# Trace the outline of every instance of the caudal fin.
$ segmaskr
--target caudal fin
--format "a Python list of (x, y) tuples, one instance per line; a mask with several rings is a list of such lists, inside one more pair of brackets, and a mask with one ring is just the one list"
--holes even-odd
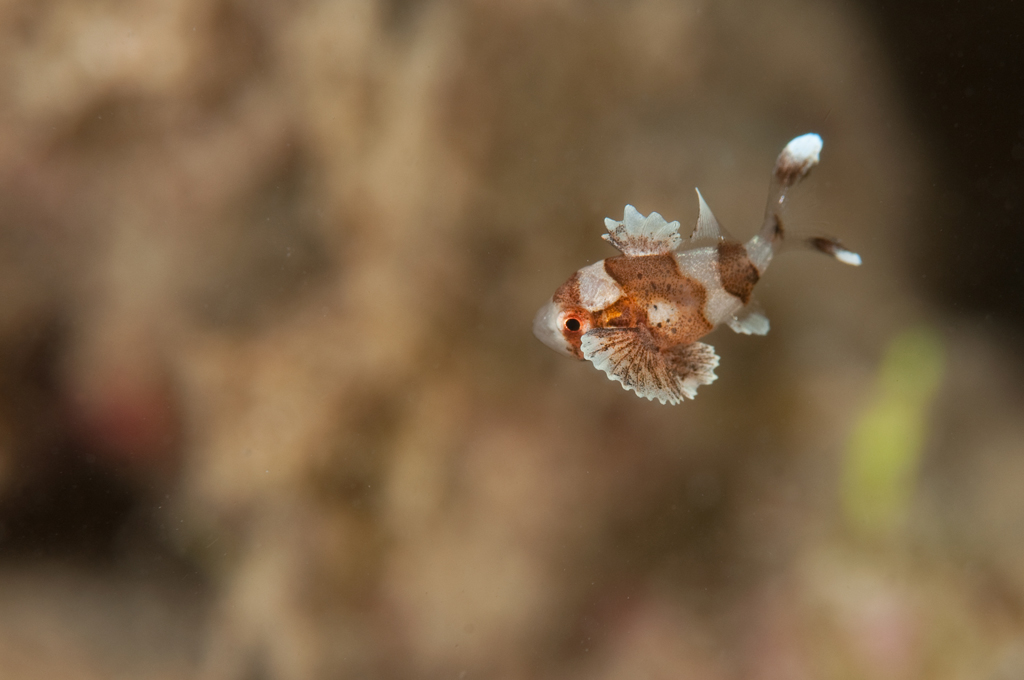
[(838, 239), (832, 237), (817, 236), (805, 238), (801, 242), (810, 248), (831, 256), (840, 262), (853, 266), (860, 266), (862, 262), (860, 255), (845, 248)]
[[(750, 259), (758, 270), (763, 273), (786, 236), (783, 220), (789, 189), (799, 183), (818, 164), (823, 144), (821, 137), (813, 132), (795, 138), (788, 143), (778, 157), (774, 168), (764, 220), (761, 230), (746, 246)], [(790, 244), (802, 246), (830, 255), (840, 262), (854, 266), (861, 265), (861, 256), (843, 246), (836, 238), (823, 236), (801, 237), (789, 239)]]
[(793, 138), (778, 156), (773, 172), (763, 224), (759, 232), (746, 246), (752, 262), (762, 273), (767, 267), (784, 235), (783, 214), (789, 189), (799, 183), (818, 164), (823, 144), (821, 137), (813, 132)]

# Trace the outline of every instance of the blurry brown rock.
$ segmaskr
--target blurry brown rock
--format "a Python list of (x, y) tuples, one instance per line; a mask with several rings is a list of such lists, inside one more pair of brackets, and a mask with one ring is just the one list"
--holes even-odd
[[(112, 470), (152, 519), (142, 524), (210, 584), (197, 668), (165, 671), (218, 679), (412, 678), (871, 677), (821, 659), (834, 640), (815, 627), (818, 602), (842, 621), (844, 602), (830, 597), (847, 573), (817, 558), (831, 546), (835, 469), (885, 343), (911, 320), (929, 316), (905, 270), (928, 178), (879, 50), (855, 9), (846, 3), (635, 0), (628, 3), (357, 0), (291, 3), (175, 0), (171, 2), (8, 2), (3, 8), (0, 194), (8, 205), (0, 231), (0, 346), (6, 382), (0, 419), (0, 492), (13, 506), (55, 436), (67, 457), (93, 456), (99, 469)], [(835, 233), (865, 258), (859, 270), (798, 254), (781, 258), (758, 290), (773, 329), (763, 340), (718, 331), (719, 379), (694, 401), (672, 409), (638, 399), (590, 367), (553, 354), (529, 333), (533, 312), (570, 272), (607, 254), (601, 218), (619, 216), (626, 202), (686, 223), (696, 219), (696, 183), (730, 231), (747, 237), (759, 222), (771, 164), (785, 140), (813, 130), (826, 140), (821, 164), (794, 199), (793, 228)], [(9, 377), (50, 336), (47, 379)], [(891, 651), (909, 670), (895, 677), (927, 677), (929, 648)], [(17, 408), (26, 386), (41, 385), (38, 427), (26, 428)], [(992, 647), (964, 645), (962, 663), (991, 657)], [(937, 588), (973, 589), (935, 566)], [(960, 612), (958, 594), (942, 602), (948, 617)], [(1024, 584), (1001, 580), (1017, 598)], [(897, 592), (880, 576), (878, 593)]]

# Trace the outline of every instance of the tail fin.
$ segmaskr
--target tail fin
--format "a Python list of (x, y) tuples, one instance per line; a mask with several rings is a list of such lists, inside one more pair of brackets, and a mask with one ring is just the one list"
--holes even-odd
[(833, 257), (840, 262), (853, 266), (860, 266), (862, 262), (860, 255), (844, 247), (839, 240), (833, 237), (817, 236), (803, 239), (802, 242), (808, 247)]
[[(750, 259), (759, 272), (763, 273), (781, 244), (785, 234), (782, 217), (786, 204), (788, 190), (802, 180), (818, 162), (823, 143), (821, 137), (813, 132), (792, 139), (778, 156), (774, 169), (763, 224), (759, 233), (748, 242), (746, 246)], [(861, 256), (845, 247), (834, 237), (815, 236), (799, 238), (795, 243), (829, 255), (843, 263), (854, 266), (861, 265)]]
[(782, 216), (786, 201), (788, 190), (802, 180), (819, 161), (819, 157), (823, 144), (821, 137), (813, 132), (792, 139), (781, 152), (776, 160), (769, 192), (764, 221), (760, 231), (747, 245), (748, 254), (757, 269), (762, 272), (766, 269), (784, 235)]

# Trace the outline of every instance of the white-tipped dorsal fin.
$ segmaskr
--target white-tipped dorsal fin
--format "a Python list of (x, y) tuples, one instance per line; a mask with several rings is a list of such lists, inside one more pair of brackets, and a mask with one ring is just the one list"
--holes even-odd
[(770, 322), (760, 309), (756, 302), (751, 302), (734, 315), (728, 322), (729, 327), (736, 333), (747, 335), (766, 335), (770, 328)]
[(699, 209), (697, 222), (690, 237), (690, 241), (711, 240), (719, 240), (727, 238), (727, 234), (715, 217), (698, 188), (695, 190), (697, 194), (699, 202)]
[(605, 328), (591, 330), (581, 337), (581, 347), (584, 357), (607, 374), (610, 379), (620, 382), (625, 389), (634, 391), (638, 396), (670, 404), (679, 404), (686, 398), (693, 399), (699, 386), (712, 383), (717, 377), (714, 372), (719, 363), (719, 358), (711, 346), (698, 342), (665, 351), (659, 349), (648, 332), (642, 328)]
[(626, 205), (624, 213), (624, 220), (619, 222), (606, 217), (605, 222), (608, 232), (602, 236), (624, 254), (633, 256), (662, 254), (675, 251), (683, 241), (678, 232), (680, 226), (678, 221), (668, 222), (656, 211), (645, 217), (631, 205)]

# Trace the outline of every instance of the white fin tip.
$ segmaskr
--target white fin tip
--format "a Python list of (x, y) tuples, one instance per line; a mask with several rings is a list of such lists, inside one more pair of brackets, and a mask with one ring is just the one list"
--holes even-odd
[(802, 164), (809, 162), (813, 165), (818, 163), (820, 159), (820, 153), (823, 147), (823, 142), (821, 137), (815, 133), (809, 133), (797, 137), (791, 140), (786, 146), (782, 153), (789, 156), (793, 162)]
[(853, 266), (859, 266), (862, 264), (862, 260), (859, 254), (842, 248), (836, 248), (834, 255), (835, 259), (845, 264)]
[[(823, 143), (821, 137), (813, 132), (792, 139), (777, 158), (774, 174), (783, 187), (792, 186), (806, 176), (814, 166), (818, 164)], [(784, 196), (780, 195), (780, 204)]]
[(806, 244), (812, 248), (831, 256), (842, 263), (854, 266), (860, 266), (862, 262), (860, 255), (843, 247), (835, 238), (819, 236), (806, 239)]

